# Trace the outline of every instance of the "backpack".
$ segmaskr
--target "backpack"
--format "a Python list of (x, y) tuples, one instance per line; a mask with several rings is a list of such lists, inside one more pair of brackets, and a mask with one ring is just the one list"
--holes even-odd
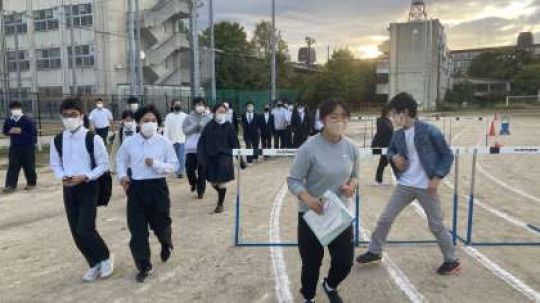
[[(98, 197), (97, 206), (107, 206), (109, 202), (112, 195), (112, 179), (110, 171), (106, 171), (103, 175), (99, 177), (96, 181), (98, 185)], [(86, 134), (85, 143), (86, 149), (90, 157), (91, 161), (91, 168), (93, 169), (97, 166), (96, 163), (94, 153), (94, 142), (95, 132), (90, 131)], [(62, 133), (59, 134), (54, 137), (54, 144), (57, 151), (62, 160), (62, 152), (63, 140)]]

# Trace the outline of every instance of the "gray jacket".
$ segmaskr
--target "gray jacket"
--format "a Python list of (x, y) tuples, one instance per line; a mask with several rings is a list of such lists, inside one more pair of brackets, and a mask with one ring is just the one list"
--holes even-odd
[(200, 114), (193, 112), (186, 117), (183, 124), (183, 131), (186, 137), (185, 149), (186, 153), (197, 153), (197, 148), (198, 140), (202, 131), (208, 122), (212, 121), (212, 117), (203, 113)]

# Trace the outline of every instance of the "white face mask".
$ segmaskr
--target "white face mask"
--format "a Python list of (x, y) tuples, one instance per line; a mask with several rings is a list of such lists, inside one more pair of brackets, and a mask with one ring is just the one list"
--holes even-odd
[(203, 106), (196, 106), (195, 108), (195, 112), (200, 114), (204, 112), (205, 111), (205, 107)]
[(62, 121), (65, 130), (72, 132), (78, 129), (83, 123), (82, 119), (80, 118), (63, 118)]
[(131, 121), (129, 122), (124, 122), (123, 125), (125, 129), (129, 131), (133, 131), (135, 130), (137, 125), (135, 121)]
[(145, 122), (147, 123), (142, 123), (141, 126), (140, 130), (142, 134), (146, 137), (151, 137), (157, 132), (158, 128), (158, 124), (155, 122)]
[(228, 116), (224, 113), (217, 113), (216, 112), (215, 117), (216, 122), (220, 124), (224, 124), (226, 121), (226, 117)]
[(23, 113), (22, 109), (15, 109), (11, 110), (11, 115), (15, 118), (20, 118), (23, 114)]
[(331, 135), (338, 136), (342, 136), (345, 131), (346, 127), (346, 123), (344, 122), (328, 122), (330, 123), (326, 123), (325, 128)]
[(131, 112), (132, 111), (134, 112), (138, 110), (139, 106), (139, 104), (135, 103), (131, 104), (130, 105)]
[(101, 103), (97, 103), (99, 104), (96, 104), (96, 107), (99, 109), (101, 109), (105, 106)]

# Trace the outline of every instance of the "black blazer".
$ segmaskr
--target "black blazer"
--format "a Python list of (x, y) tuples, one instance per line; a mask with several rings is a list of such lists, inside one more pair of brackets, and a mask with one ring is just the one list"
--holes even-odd
[(300, 116), (300, 113), (296, 110), (295, 110), (292, 115), (291, 120), (291, 124), (294, 132), (299, 132), (306, 135), (307, 137), (311, 132), (313, 122), (310, 116), (307, 111), (304, 114), (304, 119), (302, 120)]
[(242, 120), (242, 124), (244, 133), (244, 137), (249, 136), (259, 136), (260, 122), (259, 114), (253, 113), (253, 118), (251, 122), (252, 123), (248, 123), (247, 117), (247, 113), (243, 113), (241, 118)]
[(274, 121), (274, 115), (270, 113), (269, 114), (268, 123), (266, 122), (264, 114), (259, 115), (260, 124), (260, 129), (261, 135), (266, 137), (271, 136), (274, 132), (275, 128)]
[(384, 148), (389, 146), (394, 131), (393, 129), (393, 125), (390, 119), (386, 117), (378, 117), (377, 120), (377, 131), (373, 139), (372, 143), (372, 147), (377, 147)]

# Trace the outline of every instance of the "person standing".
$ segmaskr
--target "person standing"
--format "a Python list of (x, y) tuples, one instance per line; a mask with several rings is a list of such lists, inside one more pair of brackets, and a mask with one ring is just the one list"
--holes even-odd
[[(128, 197), (127, 206), (127, 215), (128, 227), (131, 233), (130, 248), (136, 266), (139, 271), (136, 277), (137, 282), (144, 282), (153, 272), (149, 242), (149, 227), (153, 230), (161, 245), (161, 251), (160, 255), (162, 262), (167, 262), (171, 255), (173, 248), (170, 209), (170, 194), (166, 179), (168, 174), (176, 172), (178, 168), (178, 160), (171, 142), (157, 133), (158, 127), (162, 122), (160, 114), (153, 105), (147, 105), (136, 112), (135, 119), (140, 128), (140, 132), (125, 141), (119, 150), (117, 158), (118, 178)], [(131, 168), (131, 176), (128, 176), (128, 168)]]
[(90, 112), (90, 114), (88, 118), (91, 124), (91, 129), (95, 130), (96, 134), (98, 134), (103, 140), (107, 146), (108, 140), (109, 127), (114, 133), (114, 121), (113, 116), (109, 109), (105, 108), (103, 99), (99, 98), (96, 101), (96, 108)]
[(14, 101), (9, 104), (10, 113), (10, 117), (5, 120), (3, 127), (3, 134), (10, 137), (10, 144), (8, 157), (9, 159), (8, 168), (5, 183), (4, 193), (11, 193), (15, 191), (17, 187), (21, 167), (27, 180), (25, 190), (31, 190), (35, 188), (37, 181), (37, 177), (35, 165), (35, 148), (37, 141), (37, 130), (34, 121), (23, 113), (22, 104), (18, 101)]
[(315, 113), (314, 121), (313, 126), (313, 135), (320, 133), (323, 130), (324, 126), (320, 118), (320, 111), (318, 108)]
[(291, 120), (291, 128), (293, 131), (293, 148), (299, 148), (308, 138), (311, 132), (311, 126), (312, 124), (311, 119), (307, 113), (305, 105), (302, 104), (301, 103), (293, 113)]
[(138, 98), (134, 96), (130, 96), (127, 100), (128, 108), (133, 114), (138, 111), (139, 107), (140, 107), (140, 103)]
[[(75, 244), (86, 260), (90, 268), (83, 276), (83, 281), (92, 282), (99, 278), (106, 278), (112, 275), (114, 269), (113, 264), (113, 259), (106, 244), (96, 229), (97, 204), (99, 192), (97, 181), (109, 168), (108, 156), (106, 148), (101, 137), (90, 132), (83, 125), (83, 113), (81, 100), (69, 98), (64, 100), (60, 106), (60, 111), (64, 131), (51, 140), (50, 147), (50, 165), (55, 175), (63, 184), (63, 194), (64, 204), (69, 225)], [(91, 156), (92, 149), (88, 147), (88, 142), (93, 142), (93, 153)]]
[[(377, 120), (377, 130), (372, 142), (371, 148), (386, 148), (389, 146), (393, 133), (393, 126), (392, 122), (389, 117), (389, 106), (384, 106), (382, 110), (381, 115)], [(378, 166), (375, 179), (375, 185), (382, 185), (383, 181), (384, 169), (388, 164), (388, 160), (385, 155), (381, 155)]]
[(206, 187), (205, 167), (198, 161), (197, 150), (198, 141), (203, 130), (207, 123), (211, 121), (212, 118), (204, 113), (206, 104), (205, 100), (199, 97), (194, 99), (194, 111), (184, 119), (183, 130), (186, 137), (185, 149), (186, 157), (186, 171), (191, 189), (191, 193), (197, 191), (198, 199), (203, 199)]
[[(325, 126), (323, 132), (311, 138), (299, 149), (287, 179), (289, 191), (299, 198), (298, 229), (298, 239), (300, 256), (302, 261), (301, 280), (301, 291), (306, 303), (314, 303), (321, 265), (324, 255), (324, 248), (319, 241), (304, 219), (304, 214), (310, 209), (319, 214), (323, 213), (324, 207), (320, 199), (327, 190), (336, 194), (350, 210), (352, 200), (358, 181), (359, 153), (355, 144), (343, 135), (351, 114), (348, 108), (341, 100), (329, 100), (322, 103), (320, 108), (321, 118)], [(349, 274), (353, 264), (354, 257), (353, 230), (351, 225), (339, 235), (327, 246), (331, 256), (331, 266), (327, 277), (322, 284), (323, 289), (331, 303), (339, 303), (344, 302), (336, 290)]]
[(443, 263), (436, 272), (441, 275), (447, 275), (459, 272), (461, 265), (456, 253), (450, 232), (445, 228), (440, 198), (437, 191), (441, 180), (448, 174), (451, 169), (454, 158), (453, 154), (440, 130), (433, 126), (417, 119), (417, 101), (410, 95), (406, 93), (400, 93), (393, 98), (389, 104), (395, 125), (401, 128), (395, 132), (388, 148), (387, 157), (394, 170), (398, 183), (384, 211), (379, 218), (376, 228), (373, 233), (368, 251), (357, 258), (357, 262), (361, 264), (377, 263), (381, 260), (383, 247), (393, 223), (402, 210), (416, 199), (422, 206), (426, 214), (431, 232), (435, 236), (444, 259)]
[(172, 112), (167, 115), (165, 121), (164, 131), (164, 135), (168, 140), (172, 142), (176, 152), (179, 164), (179, 168), (176, 174), (177, 178), (183, 178), (185, 169), (185, 141), (186, 139), (183, 130), (183, 125), (187, 115), (182, 110), (181, 102), (178, 100), (174, 100), (172, 108)]
[(274, 133), (274, 115), (271, 113), (269, 105), (266, 105), (263, 114), (260, 118), (260, 130), (262, 146), (263, 149), (272, 149), (272, 140)]
[[(246, 113), (242, 114), (242, 119), (243, 135), (247, 150), (248, 149), (258, 149), (260, 144), (260, 121), (259, 116), (255, 113), (254, 109), (254, 105), (251, 101), (246, 103)], [(252, 163), (254, 159), (257, 160), (259, 156), (247, 156), (247, 163)]]
[(295, 108), (294, 105), (290, 104), (286, 101), (284, 103), (284, 107), (286, 110), (286, 119), (287, 125), (285, 134), (285, 138), (284, 142), (285, 148), (293, 148), (293, 136), (292, 119), (293, 113), (295, 112)]
[(134, 119), (134, 114), (129, 110), (125, 110), (122, 114), (122, 120), (119, 128), (115, 133), (113, 142), (111, 150), (110, 162), (111, 172), (116, 174), (116, 159), (117, 153), (120, 147), (123, 143), (126, 140), (137, 133), (137, 124)]
[(222, 213), (226, 191), (226, 184), (234, 179), (233, 150), (240, 147), (239, 141), (233, 126), (226, 118), (226, 109), (223, 104), (219, 104), (213, 107), (214, 119), (207, 124), (202, 133), (198, 145), (198, 149), (199, 161), (202, 162), (206, 169), (206, 178), (212, 185), (218, 194), (218, 201), (214, 213)]
[(287, 148), (287, 142), (286, 135), (287, 137), (288, 119), (288, 110), (284, 106), (283, 102), (280, 100), (277, 101), (277, 106), (272, 112), (274, 119), (274, 149), (283, 149)]

